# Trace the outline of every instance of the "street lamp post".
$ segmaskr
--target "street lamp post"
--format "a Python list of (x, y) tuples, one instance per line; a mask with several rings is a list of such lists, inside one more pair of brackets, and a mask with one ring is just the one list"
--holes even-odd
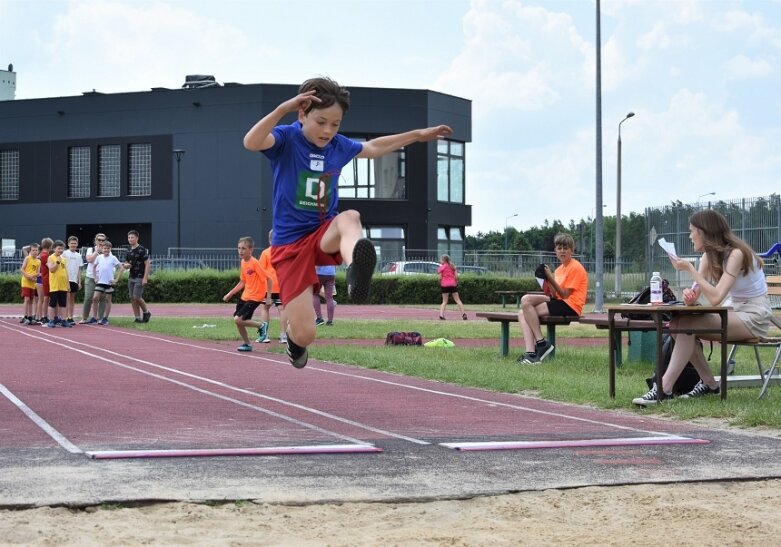
[(508, 223), (509, 219), (513, 218), (518, 216), (518, 213), (506, 217), (505, 221), (504, 238), (504, 250), (507, 251), (508, 249)]
[(715, 196), (716, 192), (715, 191), (713, 192), (709, 192), (698, 196), (697, 200), (698, 208), (700, 205), (700, 201), (702, 197), (709, 196)]
[(621, 239), (621, 180), (622, 161), (621, 156), (622, 151), (621, 130), (621, 125), (630, 118), (634, 116), (634, 112), (628, 112), (624, 119), (618, 125), (617, 156), (617, 195), (616, 218), (616, 240), (615, 263), (615, 292), (616, 298), (620, 298), (622, 286), (622, 257), (621, 248), (622, 244)]
[(176, 149), (172, 151), (177, 162), (177, 232), (177, 256), (179, 255), (181, 247), (181, 176), (181, 161), (186, 151), (182, 149)]

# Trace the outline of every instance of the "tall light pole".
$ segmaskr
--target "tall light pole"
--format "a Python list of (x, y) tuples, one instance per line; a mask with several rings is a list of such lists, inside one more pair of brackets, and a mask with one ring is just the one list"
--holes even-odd
[(505, 221), (504, 238), (504, 250), (507, 251), (508, 249), (508, 223), (509, 219), (513, 218), (518, 216), (518, 213), (506, 217)]
[(700, 205), (700, 201), (702, 197), (709, 196), (715, 196), (716, 192), (715, 191), (713, 192), (709, 192), (698, 196), (697, 201), (698, 206)]
[(177, 256), (179, 255), (181, 247), (181, 170), (181, 161), (186, 151), (182, 149), (175, 149), (172, 151), (177, 162), (177, 230)]
[(596, 0), (596, 37), (595, 41), (596, 81), (596, 189), (596, 241), (595, 258), (596, 262), (595, 269), (595, 312), (602, 313), (604, 294), (604, 267), (603, 263), (604, 251), (602, 205), (602, 124), (601, 105), (602, 101), (601, 80), (601, 16), (600, 12), (601, 6), (600, 0)]
[(617, 195), (616, 218), (616, 233), (615, 270), (615, 292), (616, 298), (620, 298), (622, 281), (621, 221), (621, 182), (622, 162), (621, 155), (622, 151), (621, 130), (621, 125), (630, 118), (634, 116), (634, 112), (628, 112), (618, 125), (617, 156)]

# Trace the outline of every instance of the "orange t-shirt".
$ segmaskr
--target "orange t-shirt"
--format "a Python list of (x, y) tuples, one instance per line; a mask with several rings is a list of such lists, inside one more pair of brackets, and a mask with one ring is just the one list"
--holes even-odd
[(249, 261), (241, 261), (240, 266), (241, 270), (240, 279), (244, 284), (244, 288), (241, 298), (244, 301), (249, 301), (260, 302), (265, 299), (267, 290), (266, 279), (265, 273), (257, 259), (250, 257)]
[(585, 269), (580, 262), (575, 259), (571, 259), (567, 265), (559, 265), (554, 272), (554, 277), (558, 285), (563, 289), (570, 289), (573, 291), (563, 301), (580, 316), (586, 301), (588, 286), (588, 275)]
[(280, 292), (279, 284), (275, 268), (272, 266), (271, 259), (271, 249), (270, 247), (263, 250), (259, 259), (261, 267), (265, 272), (265, 276), (272, 279), (272, 293), (279, 294)]

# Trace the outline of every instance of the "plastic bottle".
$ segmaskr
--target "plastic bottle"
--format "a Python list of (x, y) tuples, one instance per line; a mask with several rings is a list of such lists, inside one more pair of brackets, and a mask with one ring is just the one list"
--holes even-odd
[(650, 280), (650, 303), (653, 305), (658, 305), (663, 303), (662, 284), (662, 279), (659, 272), (653, 272), (652, 276)]

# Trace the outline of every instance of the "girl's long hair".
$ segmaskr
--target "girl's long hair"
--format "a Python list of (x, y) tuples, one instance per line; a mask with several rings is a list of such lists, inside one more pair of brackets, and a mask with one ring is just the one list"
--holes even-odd
[(441, 257), (441, 262), (446, 264), (454, 271), (456, 271), (456, 266), (452, 262), (450, 256), (444, 253)]
[(717, 281), (723, 274), (723, 264), (733, 249), (740, 249), (743, 255), (741, 270), (745, 275), (754, 269), (756, 263), (761, 267), (765, 264), (749, 245), (733, 233), (725, 217), (716, 211), (707, 209), (694, 213), (689, 220), (690, 224), (703, 232), (703, 243), (704, 251), (708, 259), (711, 279)]

